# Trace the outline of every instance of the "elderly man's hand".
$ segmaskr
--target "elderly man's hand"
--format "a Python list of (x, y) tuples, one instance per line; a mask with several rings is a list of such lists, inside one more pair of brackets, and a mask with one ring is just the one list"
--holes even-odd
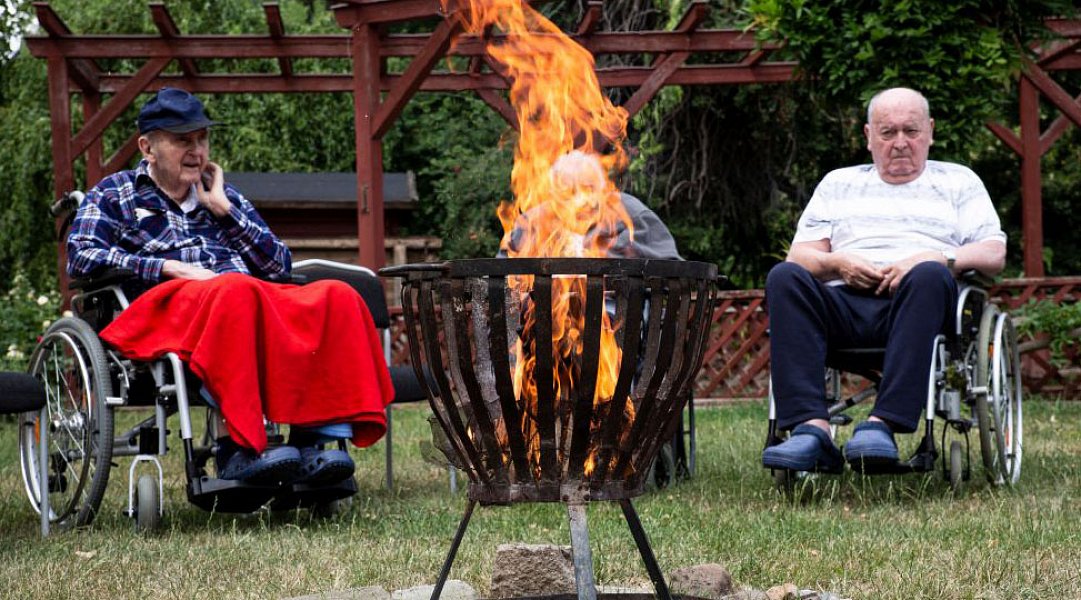
[(883, 271), (868, 260), (856, 255), (842, 252), (838, 252), (831, 257), (835, 265), (834, 269), (844, 283), (850, 287), (858, 289), (870, 289), (880, 285), (883, 278)]
[(895, 292), (904, 276), (916, 265), (923, 262), (935, 262), (942, 263), (944, 259), (941, 253), (933, 251), (925, 251), (910, 256), (887, 266), (883, 270), (883, 277), (875, 292), (877, 294), (887, 293), (891, 295)]
[(221, 217), (228, 213), (231, 205), (226, 196), (224, 189), (224, 177), (222, 168), (214, 162), (207, 162), (204, 178), (206, 186), (196, 185), (197, 194), (199, 202), (216, 216)]
[(166, 260), (163, 265), (161, 273), (165, 278), (176, 279), (206, 280), (218, 276), (215, 272), (205, 268), (175, 260)]

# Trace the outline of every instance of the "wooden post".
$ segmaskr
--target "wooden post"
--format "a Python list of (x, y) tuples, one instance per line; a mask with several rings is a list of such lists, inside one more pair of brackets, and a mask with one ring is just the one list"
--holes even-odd
[(1021, 158), (1022, 235), (1023, 241), (1023, 268), (1026, 277), (1044, 277), (1043, 255), (1042, 194), (1040, 125), (1039, 118), (1039, 93), (1028, 77), (1022, 76), (1019, 82), (1020, 132), (1022, 150)]
[[(99, 136), (91, 142), (86, 151), (86, 178), (85, 187), (89, 188), (97, 184), (105, 175), (103, 171), (103, 136)], [(83, 96), (83, 107), (84, 123), (88, 122), (101, 109), (101, 94), (95, 91), (84, 91)]]
[(383, 172), (381, 140), (375, 136), (375, 122), (380, 103), (381, 60), (379, 54), (379, 36), (376, 26), (368, 23), (359, 23), (352, 28), (351, 52), (354, 66), (353, 70), (358, 208), (359, 264), (374, 269), (380, 269), (385, 264), (383, 190), (382, 186)]
[[(73, 162), (71, 150), (71, 112), (70, 97), (68, 93), (68, 65), (63, 57), (49, 57), (48, 62), (48, 85), (51, 121), (51, 140), (53, 160), (54, 196), (49, 202), (57, 200), (60, 196), (75, 189)], [(59, 289), (64, 298), (63, 307), (67, 308), (69, 300), (66, 267), (67, 257), (65, 244), (59, 243), (57, 260)], [(58, 218), (55, 227), (60, 228), (62, 220)]]

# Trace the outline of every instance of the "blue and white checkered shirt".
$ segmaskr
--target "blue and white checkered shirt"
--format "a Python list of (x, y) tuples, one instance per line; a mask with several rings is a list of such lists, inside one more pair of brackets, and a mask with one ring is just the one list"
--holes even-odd
[(86, 278), (108, 268), (130, 269), (143, 281), (152, 284), (160, 282), (162, 265), (170, 258), (220, 273), (237, 272), (275, 279), (285, 279), (291, 270), (291, 255), (287, 246), (273, 234), (252, 205), (232, 186), (225, 184), (226, 196), (232, 205), (228, 214), (219, 218), (196, 202), (193, 209), (185, 212), (160, 189), (149, 176), (147, 163), (144, 159), (134, 170), (121, 171), (104, 179), (88, 193), (78, 209), (68, 236), (68, 274), (75, 278)]

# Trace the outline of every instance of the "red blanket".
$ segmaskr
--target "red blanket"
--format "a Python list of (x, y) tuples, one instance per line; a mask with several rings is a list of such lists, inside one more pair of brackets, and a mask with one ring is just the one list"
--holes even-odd
[(356, 291), (340, 281), (319, 281), (303, 286), (267, 283), (246, 275), (226, 274), (205, 281), (173, 280), (160, 284), (138, 298), (100, 333), (102, 338), (132, 360), (151, 360), (173, 351), (186, 361), (218, 403), (231, 435), (238, 443), (261, 452), (267, 445), (263, 416), (276, 423), (309, 426), (347, 422), (353, 424), (353, 443), (362, 448), (376, 442), (386, 431), (384, 407), (393, 400), (393, 389), (377, 333), (368, 309)]

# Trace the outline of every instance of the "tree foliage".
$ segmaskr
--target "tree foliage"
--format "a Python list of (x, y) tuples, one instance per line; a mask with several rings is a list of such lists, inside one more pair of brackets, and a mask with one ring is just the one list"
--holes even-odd
[[(713, 0), (709, 26), (757, 27), (764, 39), (784, 39), (788, 56), (800, 62), (802, 79), (797, 83), (747, 86), (666, 88), (630, 123), (628, 143), (633, 159), (622, 186), (654, 208), (671, 227), (685, 257), (716, 262), (745, 286), (760, 284), (770, 265), (783, 255), (797, 217), (819, 178), (830, 169), (869, 160), (861, 133), (865, 102), (874, 91), (892, 85), (916, 86), (929, 97), (937, 124), (933, 157), (970, 164), (985, 178), (1014, 241), (1019, 217), (1017, 161), (982, 125), (989, 119), (1010, 123), (1016, 110), (1013, 81), (1025, 41), (1038, 37), (1041, 16), (1071, 12), (1071, 2), (1059, 0), (1016, 1), (948, 0), (941, 2), (846, 0), (815, 2), (804, 0)], [(416, 171), (422, 206), (406, 233), (443, 236), (445, 257), (491, 255), (501, 234), (494, 208), (508, 197), (513, 130), (472, 94), (421, 94), (412, 99), (383, 142), (386, 169)], [(49, 117), (44, 62), (23, 51), (0, 62), (0, 184), (9, 194), (0, 208), (0, 287), (19, 269), (38, 287), (55, 277), (55, 247), (46, 208), (53, 195)], [(349, 171), (355, 167), (353, 108), (350, 94), (224, 94), (205, 98), (210, 113), (229, 124), (213, 133), (213, 157), (229, 170), (274, 171)], [(1081, 247), (1071, 239), (1077, 224), (1070, 206), (1079, 179), (1078, 132), (1072, 131), (1044, 157), (1046, 222), (1050, 265), (1059, 272), (1081, 269)], [(254, 0), (171, 0), (167, 7), (184, 33), (252, 33), (266, 30), (261, 3)], [(53, 0), (53, 7), (77, 33), (156, 33), (144, 1), (122, 0), (106, 3)], [(603, 3), (602, 29), (621, 31), (671, 28), (689, 6), (689, 0), (618, 0)], [(281, 8), (288, 32), (342, 32), (322, 1), (281, 0)], [(239, 66), (254, 72), (276, 72), (276, 61), (199, 60), (200, 69), (209, 73)], [(545, 3), (542, 10), (570, 29), (586, 8), (582, 2)], [(104, 134), (107, 155), (127, 139), (137, 109), (132, 108)], [(29, 1), (19, 0), (0, 25), (5, 34), (22, 30), (33, 18)], [(349, 60), (308, 60), (297, 68), (348, 73)], [(599, 65), (645, 65), (647, 57), (632, 55), (598, 56)], [(100, 60), (101, 68), (129, 71), (138, 64)], [(626, 100), (634, 89), (608, 90), (615, 102)], [(411, 23), (398, 28), (418, 32), (430, 29), (431, 23)], [(78, 127), (82, 117), (75, 99), (72, 118)], [(401, 59), (389, 60), (392, 72), (405, 67)]]

